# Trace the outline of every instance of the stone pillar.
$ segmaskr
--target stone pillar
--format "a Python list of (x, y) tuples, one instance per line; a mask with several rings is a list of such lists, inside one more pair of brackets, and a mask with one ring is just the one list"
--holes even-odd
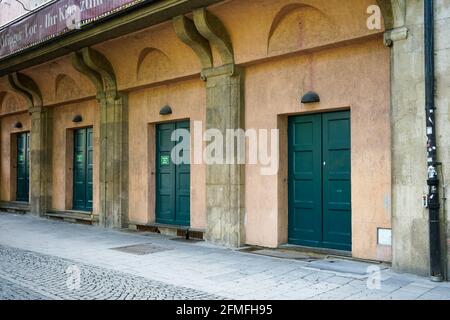
[[(430, 271), (429, 234), (429, 213), (422, 203), (422, 195), (428, 194), (427, 177), (427, 149), (425, 101), (424, 46), (424, 2), (419, 1), (392, 0), (392, 28), (385, 33), (385, 44), (391, 47), (391, 85), (392, 107), (391, 113), (392, 133), (392, 196), (393, 259), (393, 268), (398, 271), (428, 276)], [(441, 63), (449, 53), (443, 31), (447, 28), (449, 15), (444, 4), (437, 1), (436, 8), (436, 41), (436, 80), (437, 84), (436, 105), (436, 121), (438, 149), (438, 158), (444, 165), (438, 169), (447, 182), (449, 175), (446, 164), (449, 158), (446, 146), (450, 145), (444, 137), (448, 136), (447, 104), (450, 97), (446, 90), (447, 72), (445, 63)], [(441, 211), (442, 265), (450, 254), (447, 250), (445, 213)], [(440, 190), (441, 194), (446, 195)]]
[[(245, 165), (239, 164), (208, 164), (206, 182), (207, 216), (207, 228), (206, 237), (209, 241), (231, 247), (243, 246), (245, 239), (244, 219), (245, 215)], [(207, 80), (206, 87), (206, 129), (215, 129), (220, 131), (223, 137), (227, 137), (227, 129), (240, 129), (245, 128), (242, 77), (242, 71), (231, 64), (222, 67), (203, 70), (202, 75)], [(234, 158), (238, 160), (237, 147), (233, 152)]]
[[(225, 139), (227, 129), (241, 129), (245, 127), (244, 118), (245, 111), (244, 104), (243, 71), (235, 65), (233, 47), (228, 32), (220, 20), (202, 7), (193, 12), (193, 21), (183, 16), (173, 18), (174, 28), (180, 40), (189, 46), (195, 52), (199, 59), (202, 67), (202, 79), (206, 81), (206, 129), (216, 129), (220, 131)], [(238, 247), (243, 245), (245, 241), (245, 229), (244, 225), (245, 213), (245, 166), (236, 164), (207, 164), (206, 190), (207, 200), (207, 221), (206, 240), (229, 247)], [(223, 66), (215, 67), (213, 62), (212, 47), (216, 48)], [(237, 157), (237, 148), (233, 153)]]
[(72, 55), (72, 62), (75, 69), (86, 76), (93, 83), (97, 90), (97, 97), (100, 107), (100, 189), (99, 225), (108, 228), (126, 228), (128, 223), (128, 100), (126, 95), (118, 92), (116, 79), (114, 71), (108, 60), (100, 53), (90, 48), (85, 48)]
[(30, 201), (31, 213), (36, 215), (43, 216), (51, 206), (51, 197), (52, 165), (52, 110), (44, 108), (30, 108), (31, 123), (30, 142)]
[(100, 225), (109, 228), (123, 228), (127, 226), (128, 220), (128, 111), (127, 96), (119, 94), (113, 90), (99, 95), (101, 113), (100, 136), (101, 143), (100, 160), (100, 214), (99, 219)]

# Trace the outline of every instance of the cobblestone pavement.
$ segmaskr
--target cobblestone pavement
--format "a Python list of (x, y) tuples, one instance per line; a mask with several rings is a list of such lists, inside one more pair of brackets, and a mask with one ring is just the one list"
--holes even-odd
[[(201, 242), (189, 243), (174, 241), (169, 237), (155, 234), (117, 231), (38, 218), (29, 215), (23, 216), (0, 213), (0, 299), (221, 299), (327, 299), (431, 299), (450, 300), (450, 283), (433, 283), (428, 279), (412, 275), (395, 273), (386, 266), (379, 271), (375, 280), (380, 280), (379, 285), (367, 274), (356, 271), (379, 266), (348, 261), (349, 268), (336, 271), (326, 268), (321, 260), (313, 262), (301, 260), (275, 258), (226, 249)], [(81, 273), (79, 290), (73, 276), (78, 269)]]
[(219, 299), (218, 296), (208, 294), (195, 290), (166, 284), (158, 281), (154, 281), (124, 273), (84, 264), (64, 259), (0, 245), (0, 299), (11, 300), (36, 300), (47, 299), (94, 300), (98, 299), (117, 300), (190, 300)]

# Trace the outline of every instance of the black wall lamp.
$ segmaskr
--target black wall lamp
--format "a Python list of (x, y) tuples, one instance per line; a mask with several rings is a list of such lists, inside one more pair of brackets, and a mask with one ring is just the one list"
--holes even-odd
[(21, 122), (17, 122), (14, 124), (14, 128), (16, 129), (20, 129), (24, 127), (23, 126)]
[(301, 101), (303, 104), (316, 103), (320, 102), (320, 97), (316, 92), (310, 91), (309, 91), (302, 97)]
[(172, 108), (169, 106), (168, 105), (164, 106), (162, 109), (161, 107), (160, 114), (161, 115), (168, 115), (172, 114)]
[(83, 119), (81, 115), (76, 115), (73, 119), (72, 121), (75, 123), (79, 123), (83, 121)]

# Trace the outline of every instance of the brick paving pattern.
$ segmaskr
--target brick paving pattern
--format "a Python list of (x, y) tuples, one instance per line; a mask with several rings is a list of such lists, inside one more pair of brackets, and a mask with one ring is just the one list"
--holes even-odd
[[(123, 273), (59, 258), (0, 245), (0, 299), (7, 300), (40, 300), (45, 299), (94, 300), (98, 299), (115, 300), (190, 300), (219, 299), (218, 296), (208, 294), (195, 290), (166, 284), (157, 281), (153, 281)], [(77, 281), (71, 282), (73, 274), (73, 265), (81, 271), (79, 286)]]

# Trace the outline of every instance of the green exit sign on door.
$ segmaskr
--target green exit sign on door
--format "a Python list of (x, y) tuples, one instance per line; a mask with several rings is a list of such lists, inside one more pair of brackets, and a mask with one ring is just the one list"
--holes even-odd
[(170, 165), (170, 156), (166, 155), (161, 155), (160, 160), (160, 162), (161, 166), (165, 166)]
[(83, 155), (82, 154), (78, 154), (76, 157), (76, 161), (79, 162), (83, 162)]

